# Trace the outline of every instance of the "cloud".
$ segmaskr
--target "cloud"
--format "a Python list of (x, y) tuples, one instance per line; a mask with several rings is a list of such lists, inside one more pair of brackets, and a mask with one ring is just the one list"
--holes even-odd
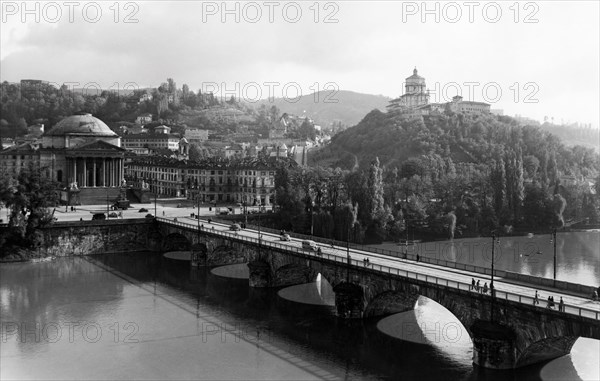
[[(416, 65), (431, 87), (438, 83), (477, 81), (481, 82), (496, 81), (507, 87), (516, 82), (523, 83), (535, 80), (543, 91), (545, 103), (552, 110), (563, 109), (567, 118), (598, 121), (595, 111), (598, 102), (599, 28), (597, 21), (598, 3), (590, 2), (576, 4), (537, 2), (536, 23), (523, 23), (527, 9), (520, 9), (517, 23), (506, 2), (500, 23), (488, 23), (476, 12), (475, 22), (469, 23), (465, 13), (459, 23), (433, 22), (431, 16), (424, 24), (418, 14), (403, 23), (403, 2), (319, 2), (318, 15), (313, 2), (298, 2), (303, 14), (297, 23), (287, 22), (281, 9), (292, 2), (280, 2), (270, 23), (265, 6), (259, 22), (251, 23), (240, 14), (240, 23), (230, 14), (223, 23), (220, 14), (207, 15), (202, 5), (223, 3), (187, 2), (138, 2), (133, 16), (137, 23), (124, 23), (124, 17), (132, 12), (121, 1), (117, 23), (110, 2), (102, 3), (102, 17), (98, 23), (87, 22), (76, 11), (74, 23), (64, 18), (58, 23), (20, 23), (20, 18), (11, 18), (0, 26), (2, 49), (0, 76), (2, 80), (17, 81), (23, 78), (38, 78), (58, 82), (98, 82), (104, 87), (132, 82), (145, 86), (156, 86), (171, 76), (180, 85), (187, 83), (194, 91), (207, 82), (227, 83), (300, 82), (306, 91), (314, 83), (336, 82), (341, 89), (393, 96), (401, 95), (404, 80)], [(527, 115), (529, 105), (505, 103), (501, 107)], [(575, 97), (578, 103), (577, 115), (564, 108), (564, 102)], [(240, 13), (248, 3), (227, 2), (229, 9), (237, 4)], [(336, 23), (323, 22), (329, 15)]]

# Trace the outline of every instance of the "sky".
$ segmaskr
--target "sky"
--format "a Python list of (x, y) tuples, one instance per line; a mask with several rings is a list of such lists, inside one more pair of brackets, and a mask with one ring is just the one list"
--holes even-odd
[(346, 90), (395, 98), (404, 93), (404, 81), (416, 67), (425, 80), (433, 102), (446, 102), (459, 93), (466, 100), (486, 102), (508, 115), (522, 115), (542, 121), (545, 116), (557, 122), (577, 122), (599, 126), (600, 84), (600, 1), (458, 1), (454, 2), (370, 1), (288, 1), (224, 2), (220, 1), (26, 2), (1, 0), (0, 80), (14, 82), (24, 79), (41, 79), (71, 87), (108, 88), (115, 89), (155, 87), (172, 77), (180, 88), (185, 82), (191, 90), (211, 91), (228, 97), (232, 95), (250, 102), (271, 96), (293, 100), (316, 90), (327, 91), (314, 102), (335, 101), (335, 90)]

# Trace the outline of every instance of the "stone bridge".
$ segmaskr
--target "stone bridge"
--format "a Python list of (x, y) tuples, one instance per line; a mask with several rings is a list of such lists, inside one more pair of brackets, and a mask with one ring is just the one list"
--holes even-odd
[(335, 310), (339, 318), (377, 318), (414, 309), (418, 298), (424, 296), (438, 303), (455, 315), (471, 338), (474, 346), (473, 360), (476, 365), (497, 369), (510, 369), (552, 359), (569, 353), (578, 337), (600, 339), (600, 323), (597, 312), (595, 317), (584, 316), (547, 309), (498, 292), (495, 297), (470, 290), (470, 285), (376, 265), (365, 266), (363, 262), (325, 254), (320, 255), (288, 246), (263, 242), (260, 246), (258, 240), (204, 228), (199, 231), (193, 226), (176, 226), (159, 222), (158, 230), (163, 251), (178, 250), (191, 250), (199, 264), (211, 266), (238, 263), (247, 263), (250, 270), (250, 287), (280, 287), (311, 282), (320, 274), (332, 285), (335, 293)]

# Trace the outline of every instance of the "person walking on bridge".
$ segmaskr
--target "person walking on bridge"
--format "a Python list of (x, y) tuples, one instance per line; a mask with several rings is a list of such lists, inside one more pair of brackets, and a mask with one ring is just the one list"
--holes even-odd
[(535, 305), (539, 304), (539, 301), (538, 292), (536, 289), (534, 298), (533, 303)]
[(480, 286), (480, 280), (477, 280), (475, 288), (477, 292), (479, 292)]
[(473, 277), (472, 280), (470, 290), (476, 289), (475, 288), (475, 281)]
[(486, 294), (487, 294), (488, 288), (487, 281), (484, 285), (483, 289), (483, 293)]
[(560, 298), (558, 310), (561, 312), (564, 312), (564, 302), (561, 296)]

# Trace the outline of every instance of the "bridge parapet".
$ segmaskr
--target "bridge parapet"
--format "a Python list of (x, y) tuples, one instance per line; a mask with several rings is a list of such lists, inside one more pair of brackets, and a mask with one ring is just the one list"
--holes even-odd
[[(494, 277), (499, 278), (504, 278), (537, 285), (540, 287), (551, 287), (576, 293), (591, 296), (596, 288), (596, 287), (546, 278), (503, 270), (494, 269)], [(293, 237), (300, 239), (309, 239), (322, 244), (329, 245), (333, 242), (336, 246), (343, 247), (347, 245), (352, 249), (364, 251), (396, 258), (405, 259), (416, 261), (418, 253), (417, 251), (402, 253), (397, 251), (378, 248), (370, 246), (333, 240), (320, 237), (287, 232)], [(419, 255), (419, 262), (440, 266), (491, 276), (491, 268), (487, 267), (471, 265), (447, 260)], [(278, 230), (262, 227), (259, 230), (276, 234), (280, 234)], [(255, 226), (249, 225), (247, 227), (257, 230)], [(164, 218), (165, 222), (171, 222)]]
[[(326, 253), (319, 254), (315, 252), (281, 243), (242, 236), (233, 232), (214, 230), (207, 226), (200, 226), (200, 233), (243, 243), (256, 247), (261, 246), (264, 250), (268, 249), (301, 257), (324, 262), (331, 262), (341, 267), (350, 266), (353, 270), (370, 271), (387, 274), (394, 277), (400, 277), (412, 280), (424, 282), (433, 285), (459, 290), (469, 291), (472, 285), (468, 283), (446, 279), (430, 275), (417, 273), (413, 271), (372, 263), (366, 269), (363, 260), (350, 259)], [(532, 297), (505, 291), (495, 290), (495, 300), (504, 300), (542, 309), (540, 306), (534, 306)], [(564, 313), (600, 321), (600, 311), (583, 307), (565, 304)], [(161, 218), (157, 218), (158, 222), (183, 228), (191, 232), (199, 233), (197, 225)], [(505, 272), (495, 272), (497, 277)]]

